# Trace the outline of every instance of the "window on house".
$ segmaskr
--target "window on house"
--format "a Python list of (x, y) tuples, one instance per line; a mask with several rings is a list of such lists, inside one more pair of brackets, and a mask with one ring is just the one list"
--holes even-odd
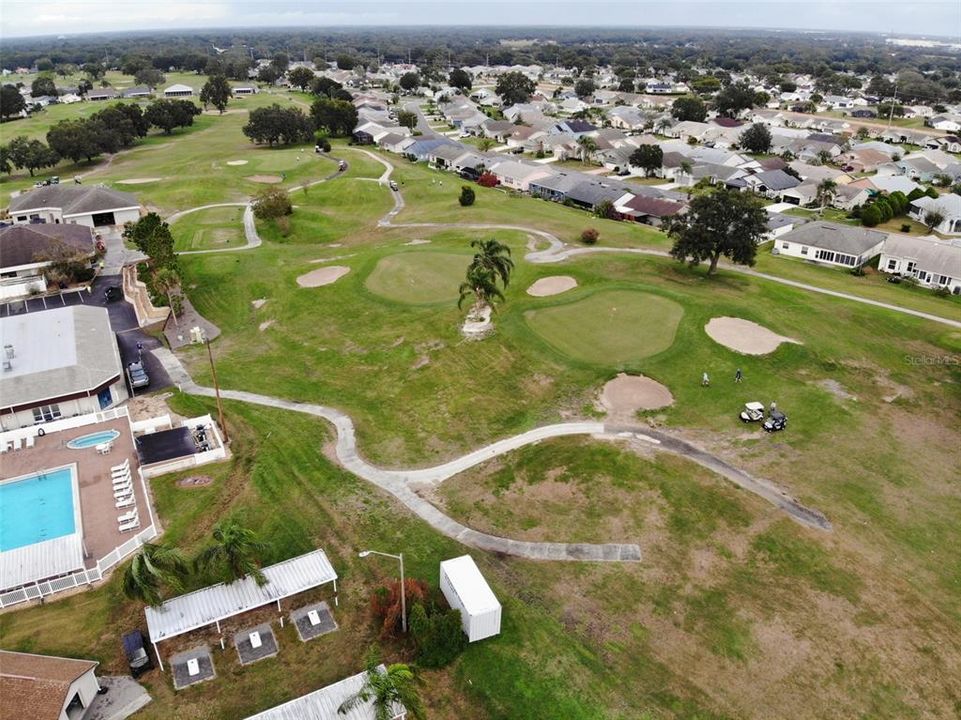
[(889, 271), (893, 271), (896, 269), (897, 265), (897, 261), (893, 259), (889, 259), (888, 261), (887, 268)]
[(802, 246), (800, 251), (801, 253), (801, 255), (808, 255), (808, 247), (806, 246)]
[(40, 406), (33, 409), (34, 421), (35, 424), (52, 421), (61, 418), (62, 414), (58, 404), (52, 404), (50, 405)]
[(906, 268), (906, 272), (909, 273), (913, 273), (916, 269), (916, 262), (912, 261), (909, 261)]
[(790, 244), (787, 242), (782, 242), (782, 249), (784, 249), (786, 250), (790, 248)]

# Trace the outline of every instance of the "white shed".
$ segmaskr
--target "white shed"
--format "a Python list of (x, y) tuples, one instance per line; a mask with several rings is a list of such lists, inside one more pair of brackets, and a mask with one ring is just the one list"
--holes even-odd
[(440, 562), (440, 588), (451, 607), (460, 610), (463, 630), (467, 635), (470, 643), (497, 635), (500, 631), (501, 619), (501, 605), (495, 596), (472, 558), (468, 554), (460, 557)]

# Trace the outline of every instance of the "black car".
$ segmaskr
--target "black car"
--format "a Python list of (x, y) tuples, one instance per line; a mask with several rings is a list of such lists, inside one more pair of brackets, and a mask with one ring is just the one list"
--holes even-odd
[(138, 629), (127, 633), (122, 638), (124, 649), (131, 675), (135, 678), (137, 678), (154, 667), (149, 653), (146, 648), (146, 643), (142, 631)]
[(763, 429), (767, 432), (774, 432), (784, 430), (787, 424), (787, 418), (785, 414), (776, 409), (771, 411), (769, 415), (765, 420), (763, 424)]
[(122, 289), (118, 286), (110, 286), (105, 289), (104, 294), (104, 299), (108, 302), (112, 302), (121, 299), (123, 295)]

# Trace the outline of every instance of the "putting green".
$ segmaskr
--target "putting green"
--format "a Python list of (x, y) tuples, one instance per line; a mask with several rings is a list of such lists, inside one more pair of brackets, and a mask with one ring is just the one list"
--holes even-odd
[(539, 336), (562, 353), (574, 359), (594, 364), (615, 365), (644, 358), (661, 352), (672, 346), (677, 326), (684, 312), (681, 305), (656, 295), (628, 290), (613, 290), (594, 294), (580, 301), (529, 311), (524, 315), (528, 326)]
[(175, 240), (175, 250), (180, 251), (217, 249), (243, 246), (246, 241), (243, 229), (243, 207), (222, 207), (220, 208), (210, 208), (185, 215), (171, 226), (171, 231)]
[(367, 278), (365, 284), (368, 290), (387, 299), (407, 304), (423, 304), (455, 301), (458, 296), (458, 289), (470, 260), (470, 255), (423, 251), (419, 252), (404, 252), (382, 258)]

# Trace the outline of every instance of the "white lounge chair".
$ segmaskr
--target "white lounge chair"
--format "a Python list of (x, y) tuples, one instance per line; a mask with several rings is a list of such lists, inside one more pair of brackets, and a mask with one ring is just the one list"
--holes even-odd
[(21, 449), (22, 447), (22, 440), (20, 437), (16, 437), (13, 441), (13, 450), (16, 451)]
[(116, 469), (111, 470), (111, 477), (117, 477), (128, 476), (132, 473), (129, 467), (126, 468)]
[(113, 446), (113, 442), (106, 442), (95, 446), (97, 453), (103, 455), (108, 454), (112, 450)]
[(116, 509), (120, 509), (128, 507), (135, 506), (136, 504), (135, 498), (131, 495), (123, 499), (118, 500), (115, 504)]
[(317, 610), (310, 610), (307, 614), (308, 619), (312, 627), (320, 624), (320, 619)]
[(128, 498), (133, 497), (134, 493), (132, 487), (128, 487), (115, 490), (114, 495), (115, 500), (119, 500)]
[(114, 473), (129, 471), (129, 457), (123, 461), (125, 462), (111, 468), (111, 472)]
[(29, 448), (33, 448), (35, 445), (35, 436), (31, 435), (26, 438), (26, 447)]
[(114, 486), (132, 482), (132, 477), (128, 474), (127, 475), (115, 477), (111, 479)]
[(119, 524), (123, 524), (139, 517), (136, 508), (128, 512), (118, 516), (117, 520)]
[(197, 675), (200, 673), (199, 662), (198, 658), (192, 658), (187, 661), (187, 667), (188, 675), (192, 677)]
[(127, 522), (123, 523), (118, 526), (118, 530), (121, 532), (125, 532), (133, 530), (140, 527), (140, 523), (139, 518), (135, 518)]

